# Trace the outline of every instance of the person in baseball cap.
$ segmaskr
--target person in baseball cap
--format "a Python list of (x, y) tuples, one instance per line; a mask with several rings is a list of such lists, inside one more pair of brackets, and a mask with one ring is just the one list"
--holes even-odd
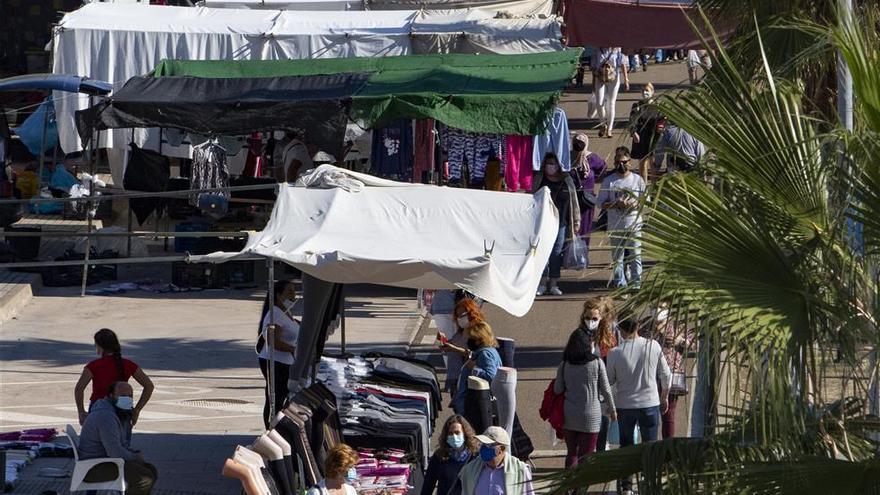
[(531, 471), (527, 464), (507, 453), (510, 447), (510, 435), (501, 427), (494, 426), (489, 428), (481, 435), (477, 435), (476, 439), (481, 443), (479, 458), (473, 460), (463, 468), (459, 477), (461, 481), (462, 495), (493, 495), (497, 494), (516, 495), (534, 495)]

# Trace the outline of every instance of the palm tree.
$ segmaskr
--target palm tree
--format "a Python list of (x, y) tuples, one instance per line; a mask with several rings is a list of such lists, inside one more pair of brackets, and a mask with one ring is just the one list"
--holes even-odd
[[(576, 469), (552, 476), (554, 494), (639, 473), (641, 493), (782, 494), (880, 494), (880, 457), (877, 453), (880, 426), (874, 388), (880, 364), (869, 358), (880, 345), (880, 295), (877, 270), (880, 253), (880, 49), (872, 16), (863, 16), (854, 23), (838, 21), (825, 28), (830, 47), (841, 51), (853, 73), (857, 127), (852, 133), (842, 129), (835, 120), (821, 120), (809, 111), (814, 103), (796, 72), (780, 78), (756, 28), (756, 39), (762, 70), (755, 74), (716, 42), (716, 63), (700, 85), (660, 99), (658, 109), (709, 147), (711, 158), (694, 173), (669, 175), (659, 182), (644, 205), (643, 250), (658, 263), (646, 273), (641, 290), (626, 302), (629, 310), (638, 311), (669, 301), (673, 317), (704, 335), (713, 362), (718, 363), (719, 417), (715, 434), (702, 438), (677, 438), (591, 455)], [(796, 18), (788, 28), (808, 33), (819, 25)]]

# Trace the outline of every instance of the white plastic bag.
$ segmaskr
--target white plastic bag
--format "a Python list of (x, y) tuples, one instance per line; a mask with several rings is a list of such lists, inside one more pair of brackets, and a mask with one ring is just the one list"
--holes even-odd
[(568, 242), (564, 255), (563, 264), (566, 269), (579, 270), (587, 269), (588, 263), (588, 255), (586, 243), (583, 238), (576, 236)]

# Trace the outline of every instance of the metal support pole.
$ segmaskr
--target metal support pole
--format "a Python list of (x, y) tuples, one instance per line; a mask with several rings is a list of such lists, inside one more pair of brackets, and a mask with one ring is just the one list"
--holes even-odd
[(340, 310), (339, 317), (341, 321), (340, 323), (341, 351), (342, 355), (346, 354), (346, 329), (345, 306), (344, 297), (343, 299), (342, 306)]
[[(88, 160), (90, 173), (92, 177), (89, 188), (90, 192), (86, 213), (87, 221), (87, 232), (92, 234), (93, 219), (90, 213), (94, 204), (94, 199), (95, 188), (94, 184), (95, 166), (95, 151), (97, 147), (96, 141), (98, 138), (94, 132), (88, 148)], [(91, 237), (87, 237), (86, 239), (81, 287), (81, 297), (85, 297), (86, 291), (91, 243)], [(93, 104), (93, 97), (89, 96), (89, 109)]]
[(39, 197), (43, 184), (42, 179), (44, 168), (45, 154), (46, 150), (47, 132), (48, 121), (49, 115), (48, 108), (44, 108), (44, 115), (39, 157), (38, 178), (38, 192), (37, 196)]
[[(128, 214), (127, 231), (129, 234), (132, 232), (133, 224), (133, 214), (131, 208), (130, 201), (128, 201)], [(131, 258), (132, 242), (132, 236), (127, 236), (127, 245), (126, 256)]]
[(268, 424), (274, 428), (276, 411), (275, 394), (274, 351), (275, 326), (274, 315), (275, 300), (274, 287), (274, 259), (267, 259), (268, 273), (268, 282), (269, 316), (269, 325), (267, 331), (266, 342), (268, 346), (268, 360), (267, 367), (269, 406), (270, 415)]
[[(838, 50), (837, 59), (837, 84), (838, 88), (837, 101), (838, 113), (842, 124), (848, 131), (852, 131), (854, 123), (853, 118), (853, 86), (852, 75), (842, 53)], [(842, 12), (843, 17), (841, 20), (850, 30), (852, 27), (853, 5), (852, 0), (846, 0), (842, 2)]]

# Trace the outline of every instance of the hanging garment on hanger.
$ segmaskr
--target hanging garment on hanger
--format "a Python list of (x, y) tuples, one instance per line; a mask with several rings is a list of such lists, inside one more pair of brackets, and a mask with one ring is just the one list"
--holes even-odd
[(540, 171), (543, 160), (547, 153), (554, 153), (563, 171), (569, 171), (571, 167), (570, 146), (570, 141), (567, 117), (565, 112), (562, 108), (557, 107), (547, 123), (547, 129), (544, 134), (540, 135), (534, 137), (532, 166), (534, 171)]
[(415, 152), (412, 178), (412, 182), (420, 183), (423, 182), (423, 175), (435, 171), (435, 128), (433, 119), (423, 119), (415, 121)]
[(460, 180), (463, 174), (462, 167), (467, 166), (469, 174), (469, 181), (482, 181), (485, 176), (486, 164), (491, 157), (502, 159), (502, 135), (474, 133), (452, 128), (446, 126), (444, 134), (444, 146), (447, 151), (449, 172), (449, 180), (454, 181)]
[[(190, 183), (193, 190), (201, 190), (228, 187), (229, 174), (227, 166), (227, 151), (214, 139), (193, 148), (192, 170)], [(191, 204), (199, 205), (198, 195), (193, 195), (190, 200)], [(217, 192), (226, 198), (230, 197), (228, 191)]]
[(264, 161), (263, 154), (262, 134), (258, 132), (251, 134), (247, 141), (248, 145), (248, 152), (245, 166), (242, 173), (243, 177), (262, 177), (263, 161)]
[[(141, 149), (136, 144), (130, 143), (131, 150), (123, 181), (123, 187), (128, 190), (148, 192), (161, 192), (166, 190), (170, 176), (170, 166), (168, 158), (153, 151)], [(129, 203), (132, 211), (135, 215), (139, 224), (143, 224), (154, 211), (160, 211), (163, 203), (163, 198), (132, 198)]]
[(531, 191), (532, 187), (533, 157), (533, 152), (534, 136), (527, 136), (511, 135), (505, 137), (504, 151), (505, 151), (504, 161), (505, 165), (504, 177), (508, 192), (515, 192), (520, 190)]
[(413, 138), (412, 121), (407, 119), (400, 119), (381, 129), (374, 130), (373, 135), (371, 158), (371, 172), (375, 175), (395, 180), (408, 181), (413, 175)]

